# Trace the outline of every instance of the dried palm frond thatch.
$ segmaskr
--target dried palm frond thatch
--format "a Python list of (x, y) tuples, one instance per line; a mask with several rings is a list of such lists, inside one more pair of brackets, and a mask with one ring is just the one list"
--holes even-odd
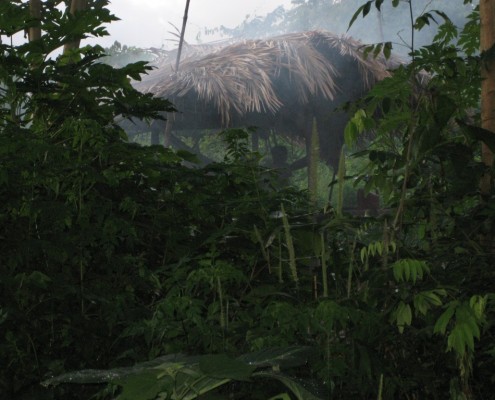
[(270, 130), (292, 138), (305, 140), (310, 132), (313, 119), (318, 120), (321, 157), (336, 170), (343, 141), (343, 131), (348, 118), (344, 112), (337, 111), (342, 104), (358, 99), (378, 81), (390, 75), (392, 70), (402, 63), (396, 58), (364, 57), (362, 44), (354, 39), (324, 31), (311, 31), (283, 35), (262, 40), (222, 41), (211, 44), (186, 46), (179, 71), (175, 71), (173, 53), (156, 63), (157, 68), (135, 85), (140, 90), (171, 100), (181, 113), (175, 118), (174, 129), (178, 130), (220, 128), (236, 125), (253, 125), (265, 131)]
[(242, 116), (250, 112), (263, 112), (276, 113), (284, 104), (284, 94), (280, 92), (277, 84), (283, 76), (301, 105), (307, 103), (311, 97), (319, 95), (328, 100), (333, 100), (340, 91), (348, 89), (338, 84), (341, 76), (347, 72), (338, 68), (344, 58), (350, 60), (359, 68), (360, 77), (365, 89), (370, 87), (373, 83), (387, 76), (390, 63), (383, 59), (365, 58), (361, 49), (361, 43), (347, 37), (338, 36), (328, 32), (312, 31), (313, 32), (294, 33), (263, 40), (246, 40), (233, 44), (223, 43), (210, 46), (198, 46), (186, 53), (179, 72), (174, 71), (171, 63), (161, 62), (158, 69), (136, 86), (140, 89), (172, 100), (189, 96), (196, 101), (214, 106), (220, 115), (223, 125), (229, 125), (233, 115)]

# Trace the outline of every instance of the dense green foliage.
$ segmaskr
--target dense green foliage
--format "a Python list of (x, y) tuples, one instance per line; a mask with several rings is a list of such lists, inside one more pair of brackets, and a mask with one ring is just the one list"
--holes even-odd
[[(161, 111), (172, 111), (171, 103), (136, 92), (129, 83), (147, 70), (143, 62), (117, 69), (99, 62), (104, 53), (99, 47), (88, 47), (52, 59), (47, 56), (65, 42), (88, 34), (105, 34), (99, 24), (113, 20), (105, 9), (106, 1), (93, 1), (89, 10), (72, 17), (54, 7), (62, 2), (51, 0), (41, 23), (45, 32), (42, 43), (0, 44), (0, 341), (0, 397), (10, 399), (87, 399), (94, 394), (101, 399), (225, 399), (317, 399), (447, 399), (490, 398), (495, 351), (493, 339), (493, 241), (495, 213), (493, 193), (481, 199), (477, 182), (487, 168), (478, 159), (481, 141), (494, 149), (492, 133), (477, 128), (479, 92), (476, 11), (462, 33), (446, 20), (431, 46), (416, 49), (413, 62), (376, 86), (356, 107), (345, 136), (350, 146), (362, 130), (375, 129), (377, 139), (360, 155), (367, 160), (363, 173), (347, 177), (342, 163), (336, 191), (341, 198), (344, 178), (366, 181), (367, 189), (379, 189), (388, 210), (376, 218), (346, 215), (339, 200), (335, 208), (313, 209), (305, 193), (281, 187), (276, 173), (259, 166), (259, 155), (248, 150), (248, 130), (236, 129), (223, 133), (228, 148), (223, 161), (194, 169), (194, 156), (156, 146), (144, 147), (129, 143), (115, 120), (122, 117), (158, 118)], [(32, 25), (25, 2), (0, 2), (0, 35), (10, 35)], [(431, 73), (427, 80), (420, 70)]]

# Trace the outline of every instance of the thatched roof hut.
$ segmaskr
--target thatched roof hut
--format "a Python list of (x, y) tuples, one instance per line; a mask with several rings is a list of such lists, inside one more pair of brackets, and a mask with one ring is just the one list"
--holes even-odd
[[(167, 98), (172, 101), (180, 112), (174, 121), (174, 129), (200, 129), (252, 125), (296, 138), (305, 139), (310, 131), (313, 118), (317, 119), (319, 128), (321, 157), (334, 167), (338, 161), (347, 116), (336, 108), (346, 102), (357, 99), (377, 81), (389, 76), (389, 70), (400, 64), (397, 59), (364, 57), (361, 43), (350, 38), (339, 36), (323, 31), (312, 31), (284, 35), (262, 40), (244, 40), (239, 42), (195, 47), (186, 52), (179, 71), (173, 71), (174, 62), (170, 56), (158, 63), (158, 68), (135, 85), (139, 90)], [(155, 129), (164, 129), (158, 123)]]

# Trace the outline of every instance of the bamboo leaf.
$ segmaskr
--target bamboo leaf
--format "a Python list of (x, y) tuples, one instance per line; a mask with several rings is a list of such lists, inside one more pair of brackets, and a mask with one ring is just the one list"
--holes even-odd
[[(358, 9), (354, 14), (351, 19), (348, 26), (347, 30), (349, 30), (355, 21), (361, 13), (363, 13), (363, 17), (368, 13), (372, 2), (371, 0), (366, 3), (358, 8)], [(367, 12), (366, 10), (367, 7)]]

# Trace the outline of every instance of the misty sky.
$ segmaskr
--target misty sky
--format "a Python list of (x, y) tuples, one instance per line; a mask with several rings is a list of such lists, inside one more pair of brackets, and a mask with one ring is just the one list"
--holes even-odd
[[(111, 37), (99, 39), (97, 43), (105, 47), (110, 45), (116, 40), (126, 45), (146, 48), (151, 47), (175, 47), (168, 39), (173, 39), (172, 35), (167, 32), (173, 29), (169, 22), (173, 23), (180, 29), (182, 22), (186, 0), (113, 0), (110, 6), (110, 11), (122, 20), (115, 22), (108, 27)], [(290, 8), (291, 0), (190, 0), (189, 16), (185, 39), (194, 44), (197, 33), (206, 27), (211, 28), (223, 25), (231, 28), (237, 26), (245, 19), (246, 15), (264, 15), (280, 5), (284, 5), (286, 9)], [(204, 42), (214, 40), (214, 37), (201, 35)]]

